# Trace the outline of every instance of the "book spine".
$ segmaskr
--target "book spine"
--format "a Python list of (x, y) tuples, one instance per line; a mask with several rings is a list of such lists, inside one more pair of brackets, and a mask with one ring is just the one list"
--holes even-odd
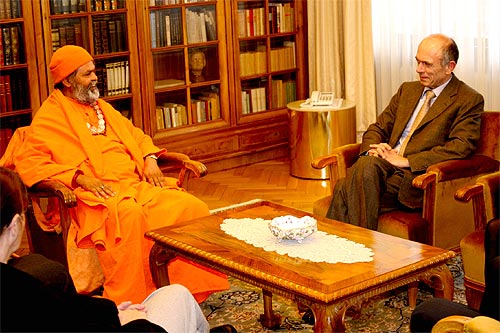
[(12, 103), (11, 84), (10, 75), (6, 75), (4, 78), (4, 82), (6, 101), (6, 111), (13, 111)]
[(126, 41), (124, 31), (124, 27), (123, 22), (121, 19), (117, 19), (116, 21), (115, 19), (116, 36), (117, 40), (118, 52), (126, 51), (127, 47), (126, 46)]
[(8, 27), (3, 27), (2, 30), (3, 37), (4, 55), (4, 64), (7, 65), (11, 65), (13, 64), (12, 53), (11, 43), (10, 28)]
[(4, 1), (0, 1), (0, 19), (6, 19), (5, 4), (5, 2)]
[(11, 5), (10, 0), (1, 0), (4, 2), (5, 10), (5, 19), (9, 19), (12, 18)]
[(70, 0), (62, 0), (61, 7), (62, 14), (69, 14), (70, 8)]
[(101, 34), (102, 48), (102, 53), (105, 54), (110, 52), (110, 45), (109, 34), (108, 25), (106, 21), (107, 20), (104, 20), (100, 21)]
[(114, 20), (110, 20), (106, 22), (108, 23), (107, 24), (109, 36), (109, 51), (112, 52), (117, 52), (118, 50), (118, 43), (116, 29), (116, 25)]
[(75, 44), (79, 46), (84, 47), (84, 44), (82, 30), (82, 26), (80, 22), (74, 24), (74, 32)]
[(0, 65), (5, 65), (4, 59), (4, 55), (3, 38), (3, 34), (1, 30), (0, 31)]
[(51, 3), (51, 5), (52, 13), (57, 15), (62, 13), (62, 0), (52, 0)]
[(0, 113), (8, 112), (7, 111), (7, 103), (5, 91), (5, 79), (6, 75), (0, 75)]
[(22, 16), (21, 13), (20, 0), (10, 0), (11, 2), (11, 17), (14, 18), (19, 18)]
[(59, 29), (54, 27), (51, 29), (52, 47), (52, 51), (54, 52), (61, 46), (60, 43), (60, 38)]
[(16, 25), (14, 25), (10, 27), (12, 58), (12, 64), (19, 64), (21, 63), (20, 54), (20, 48), (19, 31), (19, 27)]

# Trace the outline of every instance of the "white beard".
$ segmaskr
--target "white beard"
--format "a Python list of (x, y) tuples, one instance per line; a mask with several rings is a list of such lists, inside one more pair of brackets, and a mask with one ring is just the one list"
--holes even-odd
[(100, 95), (96, 85), (92, 84), (87, 87), (81, 86), (83, 85), (72, 84), (74, 98), (78, 101), (82, 103), (88, 104), (92, 104), (96, 102), (98, 99)]

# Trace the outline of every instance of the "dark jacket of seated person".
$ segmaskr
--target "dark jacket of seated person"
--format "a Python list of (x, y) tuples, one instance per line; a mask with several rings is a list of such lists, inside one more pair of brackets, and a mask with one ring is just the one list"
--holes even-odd
[(42, 282), (27, 274), (9, 265), (1, 263), (0, 271), (1, 275), (1, 332), (17, 331), (28, 332), (114, 332), (166, 332), (163, 328), (144, 319), (134, 320), (122, 326), (118, 316), (118, 310), (114, 302), (107, 299), (63, 292), (44, 286)]
[(416, 307), (411, 316), (410, 323), (410, 332), (430, 332), (435, 324), (440, 320), (446, 317), (454, 315), (458, 315), (470, 317), (486, 316), (500, 321), (500, 276), (499, 272), (500, 264), (500, 244), (499, 240), (500, 234), (500, 219), (494, 219), (489, 222), (485, 229), (485, 237), (484, 241), (485, 247), (485, 289), (480, 307), (479, 312), (472, 309), (462, 304), (456, 303), (440, 298), (432, 298), (425, 301)]

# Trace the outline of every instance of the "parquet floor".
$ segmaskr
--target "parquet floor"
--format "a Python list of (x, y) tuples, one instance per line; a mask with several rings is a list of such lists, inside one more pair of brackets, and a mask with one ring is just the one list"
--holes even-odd
[(328, 181), (300, 179), (289, 175), (289, 161), (285, 159), (277, 159), (240, 167), (224, 171), (209, 173), (203, 178), (189, 180), (188, 191), (207, 203), (210, 209), (218, 208), (247, 201), (253, 199), (261, 199), (271, 201), (289, 206), (312, 213), (312, 206), (314, 201), (328, 195), (330, 191)]
[[(206, 176), (198, 179), (194, 178), (190, 179), (186, 190), (207, 203), (210, 209), (214, 209), (255, 199), (262, 199), (286, 205), (312, 213), (312, 206), (314, 201), (328, 195), (330, 191), (328, 181), (300, 179), (289, 175), (289, 159), (277, 159), (240, 167), (224, 171), (210, 173), (210, 169)], [(18, 253), (23, 254), (28, 252), (27, 239), (25, 235)]]

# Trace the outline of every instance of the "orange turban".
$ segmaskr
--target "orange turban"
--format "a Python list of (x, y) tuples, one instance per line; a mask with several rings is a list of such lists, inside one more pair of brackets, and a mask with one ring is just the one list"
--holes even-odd
[(93, 57), (83, 48), (79, 46), (73, 45), (65, 45), (54, 52), (49, 67), (55, 84), (60, 82), (80, 67), (90, 61), (93, 61)]

